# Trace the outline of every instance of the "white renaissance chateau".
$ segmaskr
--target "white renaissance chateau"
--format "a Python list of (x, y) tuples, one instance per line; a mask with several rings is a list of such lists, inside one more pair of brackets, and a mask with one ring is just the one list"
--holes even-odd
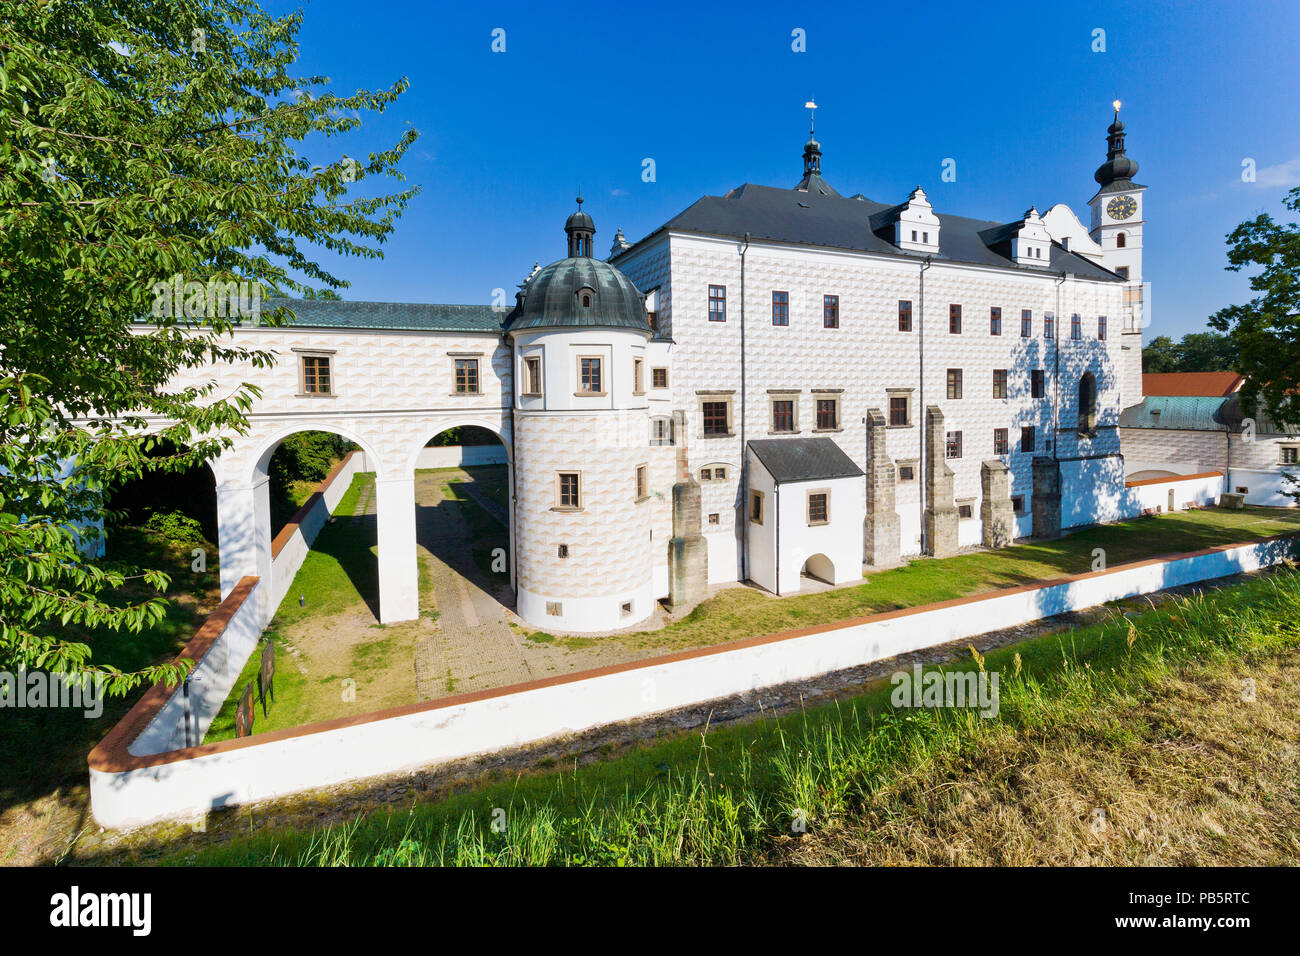
[(804, 574), (838, 585), (917, 553), (938, 555), (1113, 518), (1125, 487), (1118, 427), (1121, 409), (1141, 402), (1141, 271), (1144, 187), (1134, 183), (1117, 106), (1087, 228), (1064, 203), (1005, 222), (942, 215), (919, 187), (899, 204), (841, 195), (823, 178), (819, 143), (805, 144), (802, 179), (791, 189), (744, 184), (723, 196), (706, 196), (636, 244), (618, 234), (607, 260), (593, 255), (595, 223), (580, 207), (566, 222), (567, 255), (527, 277), (512, 308), (295, 300), (296, 323), (286, 328), (241, 327), (241, 344), (274, 350), (282, 359), (273, 369), (206, 369), (198, 377), (257, 382), (263, 390), (247, 435), (212, 465), (217, 478), (223, 596), (243, 574), (271, 574), (266, 465), (282, 438), (300, 429), (330, 429), (360, 444), (376, 477), (381, 620), (405, 620), (418, 615), (413, 475), (423, 445), (445, 429), (474, 424), (500, 436), (509, 472), (510, 573), (520, 616), (551, 630), (602, 632), (644, 622), (659, 599), (689, 607), (713, 584), (748, 580), (778, 595), (799, 591)]

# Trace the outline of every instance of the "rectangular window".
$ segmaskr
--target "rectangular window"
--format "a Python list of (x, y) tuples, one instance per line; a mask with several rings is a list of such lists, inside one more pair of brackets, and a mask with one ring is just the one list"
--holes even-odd
[(795, 431), (794, 420), (794, 400), (783, 400), (772, 401), (772, 432), (791, 432)]
[(959, 519), (971, 519), (973, 516), (973, 503), (968, 501), (964, 502), (958, 503), (957, 507)]
[(670, 446), (674, 444), (672, 430), (672, 419), (662, 416), (651, 419), (651, 436), (650, 445), (655, 446)]
[(1008, 371), (1005, 369), (995, 369), (993, 372), (993, 398), (1004, 399), (1008, 397)]
[(726, 287), (719, 285), (709, 285), (708, 292), (709, 322), (726, 322)]
[(837, 295), (824, 295), (824, 327), (835, 329), (839, 328), (839, 300)]
[(763, 524), (763, 502), (764, 496), (763, 492), (755, 490), (751, 490), (750, 495), (749, 515), (751, 523)]
[(332, 395), (331, 366), (331, 359), (326, 356), (302, 356), (301, 363), (302, 393), (308, 395)]
[(525, 361), (525, 395), (542, 395), (542, 385), (541, 376), (542, 370), (541, 359), (537, 357), (527, 357)]
[(637, 466), (635, 470), (635, 478), (636, 500), (640, 501), (648, 497), (648, 469), (647, 465), (643, 464)]
[(962, 456), (962, 431), (950, 431), (946, 433), (945, 450), (945, 459), (960, 459)]
[(947, 371), (947, 398), (951, 400), (962, 399), (962, 370), (950, 368)]
[(1280, 463), (1285, 464), (1292, 465), (1300, 463), (1300, 448), (1292, 446), (1282, 446), (1280, 449)]
[(789, 293), (782, 291), (773, 291), (772, 296), (772, 325), (777, 326), (789, 326)]
[(558, 507), (566, 509), (580, 509), (580, 488), (579, 473), (573, 472), (559, 472), (558, 477)]
[(720, 524), (720, 513), (710, 513), (708, 516), (708, 524), (716, 526)]
[(809, 525), (823, 525), (829, 522), (829, 509), (828, 505), (829, 493), (825, 492), (816, 492), (808, 494), (807, 505), (807, 520)]
[(910, 397), (906, 395), (890, 395), (889, 400), (889, 426), (904, 427), (910, 425)]
[(1035, 428), (1032, 426), (1026, 426), (1021, 428), (1020, 451), (1023, 453), (1031, 453), (1035, 452)]
[(949, 313), (949, 328), (950, 334), (961, 334), (962, 328), (962, 307), (958, 304), (950, 304)]
[(900, 463), (898, 466), (898, 482), (911, 482), (915, 480), (916, 476), (916, 466), (914, 462)]
[(455, 391), (459, 394), (477, 394), (479, 390), (479, 359), (455, 359)]
[(1121, 266), (1116, 269), (1116, 274), (1121, 278), (1125, 280), (1129, 279), (1129, 267), (1125, 266)]
[(1012, 496), (1013, 512), (1018, 515), (1024, 514), (1024, 510), (1025, 500), (1023, 495)]
[(652, 369), (652, 387), (657, 389), (668, 388), (668, 369), (665, 367), (656, 367)]
[(1036, 369), (1031, 371), (1031, 398), (1043, 398), (1045, 395), (1045, 382), (1043, 370)]
[(1077, 314), (1072, 314), (1071, 321), (1071, 340), (1081, 340), (1081, 315)]
[(637, 395), (644, 394), (643, 369), (643, 360), (639, 358), (634, 358), (633, 363), (633, 392)]
[(832, 398), (817, 398), (816, 403), (816, 428), (823, 430), (833, 430), (838, 428), (838, 399)]
[(1032, 334), (1032, 310), (1024, 309), (1021, 313), (1021, 337), (1030, 338)]
[(703, 426), (703, 434), (710, 436), (725, 435), (729, 433), (728, 413), (728, 403), (721, 401), (707, 401), (702, 404)]
[(990, 312), (990, 335), (999, 336), (1002, 334), (1002, 311), (1000, 307), (991, 307)]
[(899, 300), (898, 305), (898, 330), (902, 332), (908, 332), (912, 331), (912, 304), (911, 300)]
[(1098, 339), (1104, 341), (1107, 337), (1107, 317), (1101, 314), (1098, 318)]
[(1054, 313), (1048, 312), (1044, 314), (1044, 337), (1047, 339), (1055, 339)]
[(580, 385), (579, 392), (597, 394), (603, 392), (602, 367), (602, 360), (598, 357), (583, 357), (579, 359)]
[(993, 444), (994, 446), (994, 454), (999, 455), (1009, 454), (1009, 442), (1008, 429), (1004, 428), (995, 428)]

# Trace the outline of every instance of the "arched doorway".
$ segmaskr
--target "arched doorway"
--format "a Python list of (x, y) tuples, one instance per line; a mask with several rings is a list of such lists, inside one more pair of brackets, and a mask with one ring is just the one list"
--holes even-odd
[(416, 450), (411, 465), (415, 480), (415, 521), (417, 546), (429, 566), (421, 578), (421, 587), (432, 586), (440, 616), (449, 615), (448, 624), (472, 628), (504, 620), (504, 610), (514, 606), (512, 544), (512, 465), (509, 446), (497, 431), (478, 422), (447, 424), (431, 436)]
[(819, 553), (808, 558), (804, 564), (800, 574), (825, 584), (833, 584), (835, 580), (835, 574), (833, 562), (824, 554)]

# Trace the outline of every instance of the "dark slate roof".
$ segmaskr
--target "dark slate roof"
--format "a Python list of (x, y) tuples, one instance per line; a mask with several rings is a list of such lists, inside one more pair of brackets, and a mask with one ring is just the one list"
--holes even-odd
[[(601, 260), (589, 257), (571, 257), (554, 262), (537, 272), (523, 287), (521, 304), (507, 317), (509, 331), (568, 327), (629, 328), (650, 333), (650, 328), (643, 297), (632, 281), (616, 268)], [(584, 288), (595, 290), (595, 300), (588, 309), (580, 305), (578, 291)]]
[(501, 333), (508, 309), (484, 305), (457, 305), (323, 300), (269, 299), (262, 306), (264, 313), (281, 306), (291, 308), (297, 316), (287, 322), (294, 327), (378, 330), (469, 332)]
[(777, 484), (863, 476), (864, 473), (832, 439), (824, 437), (751, 440), (746, 443)]
[[(720, 197), (706, 195), (649, 236), (611, 259), (615, 261), (665, 230), (742, 239), (747, 232), (752, 239), (856, 250), (915, 260), (923, 255), (903, 251), (892, 243), (892, 229), (902, 205), (881, 204), (858, 196), (850, 197), (746, 184)], [(935, 260), (970, 263), (1029, 273), (1066, 272), (1082, 278), (1122, 282), (1116, 274), (1053, 242), (1047, 268), (1018, 265), (1009, 256), (1009, 248), (999, 251), (989, 247), (985, 233), (1000, 237), (1010, 224), (937, 213), (940, 223), (940, 248)]]

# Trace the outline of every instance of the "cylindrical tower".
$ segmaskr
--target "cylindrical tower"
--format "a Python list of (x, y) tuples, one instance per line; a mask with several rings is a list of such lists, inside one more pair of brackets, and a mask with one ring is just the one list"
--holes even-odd
[(594, 223), (580, 208), (566, 223), (569, 256), (537, 271), (526, 282), (506, 325), (514, 353), (515, 517), (518, 614), (535, 627), (569, 631), (609, 631), (643, 622), (653, 611), (653, 548), (667, 544), (652, 541), (646, 346), (652, 335), (641, 295), (629, 279), (612, 266), (591, 256)]

